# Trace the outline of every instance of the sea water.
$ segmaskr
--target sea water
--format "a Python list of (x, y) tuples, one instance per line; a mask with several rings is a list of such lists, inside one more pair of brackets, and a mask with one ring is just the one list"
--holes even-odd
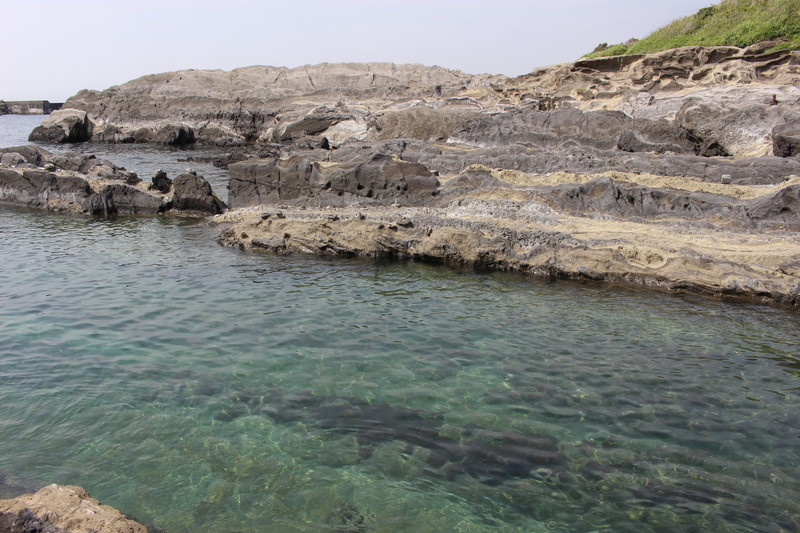
[[(0, 473), (19, 485), (74, 484), (87, 488), (94, 497), (168, 533), (254, 531), (440, 532), (635, 531), (795, 531), (800, 513), (800, 319), (795, 311), (596, 285), (546, 281), (512, 274), (461, 271), (418, 263), (247, 254), (215, 245), (215, 229), (194, 218), (168, 217), (102, 219), (65, 216), (4, 206), (0, 210)], [(139, 152), (133, 146), (127, 160), (145, 158), (153, 165), (177, 164), (171, 152)]]

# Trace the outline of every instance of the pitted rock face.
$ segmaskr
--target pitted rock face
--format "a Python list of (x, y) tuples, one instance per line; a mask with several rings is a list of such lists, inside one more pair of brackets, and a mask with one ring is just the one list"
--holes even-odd
[(312, 154), (291, 156), (285, 159), (278, 158), (244, 161), (230, 165), (229, 200), (232, 207), (239, 207), (269, 203), (286, 203), (294, 205), (325, 206), (370, 205), (394, 205), (417, 206), (430, 205), (434, 202), (439, 191), (439, 181), (423, 164), (401, 160), (395, 156), (377, 152), (356, 154), (355, 158), (343, 161), (318, 160), (314, 155), (325, 155), (320, 151)]

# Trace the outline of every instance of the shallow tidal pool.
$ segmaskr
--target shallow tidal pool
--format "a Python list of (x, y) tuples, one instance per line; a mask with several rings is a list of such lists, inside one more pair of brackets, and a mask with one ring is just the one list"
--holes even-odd
[(189, 218), (101, 219), (66, 217), (3, 206), (0, 211), (0, 474), (20, 485), (78, 484), (102, 501), (166, 532), (299, 531), (396, 532), (797, 531), (800, 501), (800, 315), (791, 311), (600, 286), (546, 281), (500, 273), (472, 273), (415, 263), (249, 255), (215, 245), (214, 231)]

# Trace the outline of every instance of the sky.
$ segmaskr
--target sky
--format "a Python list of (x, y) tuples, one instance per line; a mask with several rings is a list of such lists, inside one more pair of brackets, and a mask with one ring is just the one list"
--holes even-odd
[(4, 55), (0, 72), (0, 99), (62, 102), (83, 88), (103, 90), (147, 74), (185, 69), (231, 69), (250, 65), (297, 66), (327, 62), (354, 62), (381, 61), (435, 65), (475, 73), (521, 75), (541, 66), (573, 61), (603, 42), (611, 44), (646, 35), (673, 20), (713, 4), (715, 0), (672, 0), (660, 3), (649, 0), (345, 0), (261, 0), (0, 0), (0, 49)]

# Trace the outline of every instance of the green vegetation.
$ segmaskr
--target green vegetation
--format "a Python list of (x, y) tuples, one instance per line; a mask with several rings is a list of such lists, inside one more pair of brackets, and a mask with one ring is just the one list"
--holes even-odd
[(716, 46), (732, 46), (745, 47), (758, 42), (772, 40), (781, 40), (772, 49), (800, 49), (800, 0), (724, 0), (718, 4), (700, 9), (696, 14), (679, 19), (657, 30), (648, 36), (638, 41), (633, 39), (626, 43), (609, 46), (603, 43), (585, 57), (595, 57), (650, 53), (691, 45)]

